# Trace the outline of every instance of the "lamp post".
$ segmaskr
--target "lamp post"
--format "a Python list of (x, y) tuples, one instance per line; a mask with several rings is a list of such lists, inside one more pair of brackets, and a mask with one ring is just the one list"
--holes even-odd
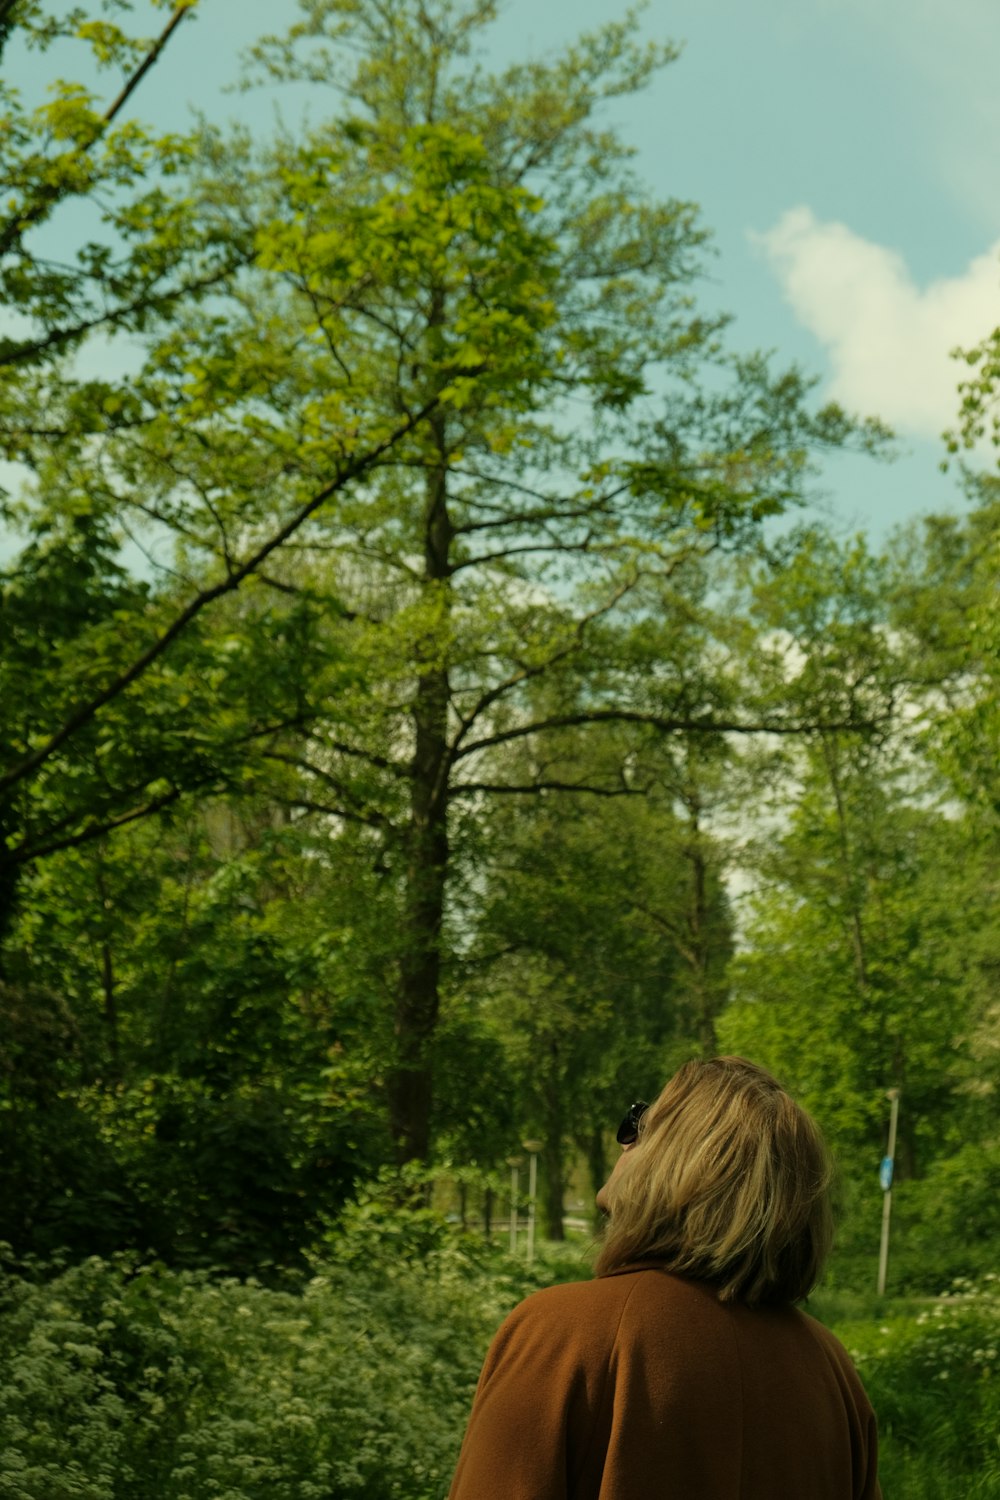
[(509, 1237), (510, 1252), (512, 1256), (516, 1254), (517, 1242), (518, 1218), (519, 1169), (524, 1159), (520, 1156), (512, 1156), (507, 1158), (507, 1163), (511, 1169), (510, 1202)]
[(883, 1209), (877, 1287), (878, 1295), (884, 1295), (886, 1287), (892, 1188), (900, 1093), (898, 1087), (887, 1091), (886, 1097), (890, 1100), (891, 1106), (887, 1153), (880, 1165), (880, 1179), (883, 1190)]
[(535, 1231), (537, 1175), (537, 1154), (542, 1150), (543, 1142), (535, 1140), (523, 1140), (522, 1145), (529, 1154), (529, 1187), (527, 1237), (527, 1254), (526, 1259), (529, 1266), (533, 1263)]

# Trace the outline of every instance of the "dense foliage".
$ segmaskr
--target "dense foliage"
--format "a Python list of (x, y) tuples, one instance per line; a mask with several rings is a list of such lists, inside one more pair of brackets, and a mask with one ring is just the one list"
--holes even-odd
[(1000, 1302), (994, 1273), (979, 1282), (959, 1280), (939, 1296), (903, 1307), (883, 1307), (881, 1317), (832, 1322), (854, 1357), (880, 1417), (880, 1478), (885, 1496), (905, 1496), (907, 1500), (943, 1500), (957, 1493), (984, 1500), (1000, 1495), (1000, 1462), (996, 1434), (1000, 1419), (1000, 1383), (997, 1378), (997, 1362), (1000, 1357)]
[(370, 1272), (326, 1266), (295, 1293), (146, 1265), (133, 1258), (82, 1262), (50, 1283), (6, 1282), (0, 1328), (5, 1376), (0, 1404), (0, 1494), (15, 1500), (141, 1500), (189, 1500), (211, 1494), (234, 1500), (318, 1500), (331, 1494), (414, 1500), (436, 1500), (445, 1492), (481, 1356), (485, 1325), (503, 1314), (514, 1290), (508, 1278), (469, 1271), (446, 1255), (421, 1266), (381, 1263)]

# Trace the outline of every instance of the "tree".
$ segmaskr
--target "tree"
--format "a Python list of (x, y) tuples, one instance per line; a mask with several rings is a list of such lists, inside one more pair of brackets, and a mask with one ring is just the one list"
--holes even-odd
[[(730, 974), (734, 1000), (718, 1023), (722, 1046), (754, 1056), (775, 1070), (821, 1120), (840, 1159), (850, 1216), (840, 1246), (865, 1250), (870, 1265), (877, 1249), (877, 1161), (886, 1150), (887, 1088), (903, 1090), (898, 1148), (899, 1214), (914, 1242), (931, 1237), (932, 1179), (947, 1182), (949, 1157), (971, 1136), (989, 1142), (995, 1117), (977, 1043), (985, 976), (978, 966), (996, 932), (989, 872), (978, 833), (942, 772), (938, 733), (952, 691), (962, 691), (948, 618), (934, 608), (914, 543), (895, 545), (892, 556), (873, 556), (859, 538), (842, 545), (814, 534), (774, 574), (757, 576), (760, 682), (766, 688), (769, 665), (811, 698), (860, 694), (879, 732), (853, 736), (821, 731), (769, 758), (758, 804), (758, 832), (747, 861), (752, 885)], [(915, 1285), (939, 1284), (942, 1256), (936, 1255), (921, 1272), (914, 1254), (906, 1272)], [(933, 520), (921, 528), (949, 553), (950, 523)], [(964, 603), (953, 590), (949, 607), (961, 618)]]
[(894, 591), (892, 621), (914, 666), (912, 691), (919, 748), (942, 782), (949, 804), (949, 846), (943, 861), (961, 930), (951, 968), (965, 998), (963, 1038), (970, 1055), (964, 1087), (971, 1112), (965, 1138), (982, 1138), (987, 1148), (996, 1131), (998, 1014), (994, 991), (1000, 943), (995, 914), (1000, 796), (996, 772), (998, 720), (997, 636), (995, 586), (1000, 538), (1000, 513), (991, 476), (969, 474), (964, 479), (973, 504), (966, 517), (930, 517), (899, 539), (895, 564), (898, 582)]
[[(321, 1), (287, 37), (259, 51), (272, 73), (334, 82), (339, 115), (264, 149), (208, 131), (165, 154), (186, 180), (177, 195), (163, 182), (137, 196), (128, 174), (112, 224), (136, 273), (193, 264), (198, 272), (145, 310), (141, 364), (126, 383), (80, 381), (58, 357), (55, 314), (38, 301), (37, 367), (11, 390), (10, 445), (35, 475), (20, 520), (29, 536), (6, 581), (4, 610), (12, 623), (0, 776), (8, 906), (18, 870), (177, 805), (183, 795), (265, 793), (337, 837), (351, 823), (396, 900), (391, 974), (396, 1052), (385, 1085), (400, 1157), (428, 1153), (434, 1048), (464, 822), (476, 820), (485, 797), (518, 791), (504, 776), (503, 746), (526, 746), (533, 789), (565, 732), (621, 728), (638, 736), (799, 729), (801, 720), (774, 701), (763, 718), (707, 672), (690, 671), (651, 609), (677, 620), (706, 555), (752, 544), (763, 520), (800, 495), (813, 446), (866, 438), (836, 408), (810, 413), (807, 382), (721, 353), (717, 328), (695, 314), (689, 293), (703, 237), (689, 204), (650, 202), (628, 172), (628, 150), (597, 122), (604, 101), (643, 85), (673, 53), (636, 46), (630, 22), (610, 26), (549, 65), (523, 65), (491, 78), (469, 61), (494, 7)], [(121, 539), (131, 530), (150, 551), (150, 577), (138, 578), (122, 566)], [(40, 673), (37, 624), (53, 598), (45, 671)], [(108, 268), (108, 246), (85, 250), (85, 268)], [(245, 604), (231, 615), (220, 604), (240, 589)], [(53, 414), (42, 433), (28, 417), (40, 408)], [(169, 565), (157, 565), (155, 546), (170, 541)]]
[[(512, 244), (523, 204), (497, 216), (473, 180), (451, 192), (461, 145), (446, 128), (409, 143), (416, 172), (407, 190), (368, 196), (333, 232), (300, 239), (280, 195), (290, 181), (250, 184), (232, 212), (233, 193), (213, 201), (205, 174), (175, 189), (170, 181), (194, 170), (196, 158), (218, 166), (219, 144), (194, 135), (156, 139), (117, 116), (138, 80), (179, 24), (181, 6), (113, 105), (102, 111), (85, 91), (68, 85), (31, 116), (6, 95), (9, 181), (19, 204), (1, 235), (3, 291), (27, 321), (27, 333), (0, 346), (0, 421), (5, 455), (30, 471), (23, 499), (6, 503), (5, 516), (23, 542), (1, 575), (5, 646), (0, 687), (0, 933), (9, 925), (19, 873), (35, 861), (160, 811), (188, 791), (233, 790), (245, 780), (247, 754), (301, 717), (301, 694), (275, 676), (265, 714), (246, 702), (254, 667), (247, 654), (268, 631), (301, 639), (310, 605), (257, 610), (257, 638), (220, 633), (216, 603), (242, 587), (316, 515), (396, 450), (440, 406), (465, 401), (470, 382), (503, 387), (530, 356), (535, 311), (504, 307), (505, 280), (487, 292), (481, 273), (459, 344), (426, 351), (424, 386), (396, 387), (396, 405), (383, 400), (386, 372), (376, 361), (350, 375), (338, 351), (377, 315), (388, 266), (395, 290), (408, 286), (449, 215), (468, 216), (467, 243), (497, 257), (499, 243)], [(134, 44), (115, 27), (70, 13), (63, 28), (27, 4), (5, 12), (7, 43), (20, 32), (38, 42), (69, 28), (109, 63), (133, 56)], [(76, 195), (99, 198), (105, 234), (79, 248), (75, 266), (52, 265), (37, 240), (58, 209)], [(82, 379), (73, 361), (91, 338), (136, 333), (145, 345), (138, 369), (119, 379)], [(141, 546), (179, 544), (164, 566), (150, 553), (144, 576), (126, 567), (121, 550), (130, 537)], [(332, 301), (316, 325), (309, 296), (294, 280), (321, 277)], [(474, 350), (484, 325), (497, 336), (496, 370)], [(322, 160), (297, 163), (313, 183)], [(265, 330), (253, 310), (267, 305), (271, 321)], [(34, 151), (37, 137), (64, 149)]]
[[(701, 832), (693, 862), (691, 822), (675, 813), (673, 798), (651, 783), (631, 794), (541, 793), (506, 799), (492, 816), (479, 931), (471, 953), (479, 959), (476, 1009), (504, 1045), (507, 1071), (516, 1084), (520, 1133), (541, 1137), (546, 1233), (562, 1239), (564, 1199), (570, 1158), (580, 1153), (587, 1163), (594, 1193), (608, 1176), (607, 1144), (611, 1128), (634, 1097), (653, 1097), (679, 1061), (698, 1050), (705, 998), (700, 982), (724, 967), (729, 937), (716, 852)], [(597, 781), (598, 766), (565, 760), (560, 779)], [(578, 750), (593, 757), (598, 747), (592, 738)], [(603, 747), (610, 765), (616, 757), (612, 746)], [(507, 1151), (518, 1147), (516, 1134), (508, 1140)]]
[[(495, 15), (489, 0), (466, 6), (322, 2), (283, 40), (264, 44), (257, 55), (272, 76), (330, 81), (342, 113), (306, 141), (284, 141), (274, 160), (294, 222), (287, 240), (308, 247), (327, 240), (330, 201), (350, 220), (393, 183), (425, 202), (428, 142), (450, 143), (431, 185), (433, 201), (452, 205), (414, 267), (397, 259), (359, 340), (343, 340), (327, 323), (355, 301), (314, 257), (290, 278), (317, 334), (331, 343), (353, 381), (378, 368), (388, 411), (433, 400), (441, 350), (462, 361), (495, 360), (498, 347), (517, 351), (501, 381), (468, 383), (460, 400), (440, 404), (408, 445), (309, 542), (340, 607), (328, 613), (337, 653), (357, 663), (357, 694), (332, 693), (314, 677), (315, 711), (300, 743), (281, 751), (291, 804), (370, 822), (398, 885), (397, 1059), (388, 1081), (390, 1112), (401, 1158), (427, 1154), (433, 1057), (448, 939), (448, 893), (463, 808), (514, 789), (496, 769), (498, 749), (522, 741), (539, 767), (562, 731), (611, 723), (704, 735), (753, 726), (738, 710), (717, 717), (669, 668), (669, 650), (651, 673), (641, 586), (649, 578), (667, 596), (708, 552), (741, 545), (800, 490), (810, 444), (847, 441), (852, 430), (840, 412), (807, 413), (807, 384), (794, 374), (773, 379), (761, 361), (726, 361), (716, 346), (717, 328), (693, 312), (689, 291), (703, 237), (689, 204), (650, 202), (627, 171), (628, 150), (596, 122), (604, 101), (643, 86), (673, 53), (636, 46), (630, 21), (611, 25), (551, 64), (521, 64), (494, 78), (470, 61), (480, 32)], [(502, 225), (500, 257), (484, 256), (474, 226)], [(711, 393), (697, 381), (699, 368), (714, 361), (732, 383)], [(505, 311), (469, 330), (482, 299)]]
[(387, 1042), (377, 1023), (385, 1008), (367, 924), (379, 925), (377, 881), (351, 853), (349, 836), (334, 848), (245, 794), (234, 803), (179, 808), (167, 827), (152, 820), (52, 856), (26, 874), (21, 907), (9, 947), (9, 984), (0, 988), (6, 1041), (0, 1051), (0, 1157), (4, 1164), (0, 1235), (20, 1253), (67, 1249), (83, 1255), (136, 1246), (176, 1263), (222, 1266), (237, 1274), (292, 1263), (338, 1218), (358, 1179), (375, 1172), (389, 1153), (388, 1133), (375, 1086)]

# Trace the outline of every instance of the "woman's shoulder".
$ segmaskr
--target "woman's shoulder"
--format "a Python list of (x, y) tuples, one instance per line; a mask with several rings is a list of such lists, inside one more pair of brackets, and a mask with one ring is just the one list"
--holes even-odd
[(804, 1309), (798, 1309), (797, 1316), (815, 1343), (821, 1347), (830, 1361), (848, 1374), (853, 1383), (858, 1380), (851, 1355), (838, 1337), (828, 1326)]
[(558, 1284), (533, 1292), (515, 1307), (499, 1328), (493, 1342), (488, 1367), (500, 1360), (523, 1359), (529, 1362), (535, 1352), (543, 1352), (546, 1359), (556, 1362), (589, 1363), (595, 1358), (608, 1358), (626, 1319), (626, 1311), (637, 1296), (642, 1300), (646, 1278), (662, 1274), (654, 1271), (636, 1270), (628, 1273)]
[(854, 1372), (851, 1357), (830, 1329), (806, 1312), (790, 1305), (752, 1310), (739, 1303), (721, 1302), (713, 1285), (675, 1274), (654, 1262), (632, 1264), (592, 1279), (557, 1284), (531, 1294), (513, 1310), (503, 1326), (522, 1338), (537, 1333), (543, 1338), (571, 1342), (582, 1335), (588, 1341), (639, 1342), (668, 1337), (672, 1346), (679, 1347), (687, 1341), (749, 1339), (755, 1344), (797, 1345), (803, 1353), (809, 1347), (835, 1365)]
[(514, 1309), (507, 1321), (514, 1324), (554, 1323), (571, 1327), (580, 1322), (620, 1320), (627, 1310), (638, 1313), (654, 1304), (703, 1297), (706, 1293), (694, 1283), (686, 1282), (655, 1265), (641, 1263), (590, 1279), (556, 1284), (532, 1293)]

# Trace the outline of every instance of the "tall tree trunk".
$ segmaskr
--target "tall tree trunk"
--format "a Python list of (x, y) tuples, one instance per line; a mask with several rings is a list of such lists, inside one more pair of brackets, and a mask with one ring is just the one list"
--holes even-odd
[(413, 705), (414, 751), (410, 767), (410, 813), (407, 833), (401, 956), (395, 1014), (396, 1058), (388, 1082), (390, 1123), (400, 1163), (428, 1157), (432, 1092), (432, 1046), (438, 1021), (442, 928), (449, 858), (448, 811), (449, 746), (448, 742), (449, 674), (442, 648), (442, 630), (432, 622), (449, 609), (450, 550), (453, 534), (447, 495), (447, 440), (443, 416), (431, 423), (437, 462), (428, 470), (424, 535), (424, 583), (433, 619), (425, 640), (417, 646), (417, 688)]
[(5, 838), (12, 830), (10, 817), (5, 815), (6, 808), (0, 805), (0, 981), (5, 977), (5, 966), (3, 956), (3, 945), (13, 925), (15, 914), (17, 888), (20, 870), (12, 861), (6, 851)]
[(544, 1179), (544, 1198), (545, 1232), (548, 1239), (561, 1242), (565, 1239), (564, 1212), (565, 1174), (564, 1143), (564, 1126), (566, 1118), (566, 1105), (563, 1082), (560, 1076), (559, 1044), (554, 1040), (549, 1043), (550, 1072), (546, 1081), (545, 1098), (545, 1135), (542, 1156)]
[(119, 1042), (118, 1019), (115, 978), (112, 952), (109, 942), (105, 939), (101, 945), (101, 975), (104, 1004), (103, 1016), (108, 1036), (111, 1066), (115, 1078), (119, 1078)]
[[(119, 1034), (116, 985), (112, 949), (106, 932), (100, 941), (100, 958), (101, 982), (104, 1002), (103, 1016), (108, 1042), (111, 1075), (117, 1081), (120, 1076)], [(106, 914), (110, 908), (110, 902), (108, 898), (103, 866), (99, 857), (96, 866), (96, 886), (101, 905), (102, 914)], [(102, 923), (108, 918), (102, 915)]]
[(396, 1058), (388, 1083), (390, 1121), (399, 1162), (427, 1158), (432, 1094), (432, 1045), (439, 1015), (440, 945), (449, 849), (445, 799), (435, 787), (444, 738), (433, 729), (439, 673), (422, 679), (418, 707), (418, 749), (415, 757), (405, 882), (401, 956), (395, 1014)]
[(544, 1183), (545, 1234), (548, 1239), (562, 1242), (565, 1238), (564, 1210), (565, 1172), (562, 1137), (560, 1132), (546, 1139), (543, 1157)]
[(14, 871), (0, 853), (0, 982), (6, 977), (6, 964), (4, 958), (4, 944), (13, 924), (15, 912), (15, 901), (16, 879)]
[(820, 738), (834, 805), (843, 871), (843, 886), (846, 900), (847, 922), (853, 957), (856, 988), (867, 1009), (870, 1000), (868, 976), (868, 963), (862, 913), (862, 902), (858, 899), (855, 865), (848, 830), (847, 816), (842, 792), (839, 767), (833, 745), (824, 733)]
[(687, 812), (688, 836), (684, 851), (691, 869), (690, 891), (685, 921), (687, 932), (685, 951), (688, 957), (696, 1033), (703, 1056), (710, 1056), (718, 1049), (714, 1018), (718, 1006), (709, 974), (711, 937), (708, 907), (707, 863), (700, 821), (702, 807), (700, 795), (692, 777), (681, 795)]
[[(594, 1197), (607, 1180), (610, 1173), (606, 1144), (605, 1133), (603, 1129), (596, 1127), (588, 1133), (586, 1141), (586, 1156), (587, 1166)], [(594, 1202), (593, 1219), (595, 1229), (600, 1229), (604, 1221), (604, 1215)]]

